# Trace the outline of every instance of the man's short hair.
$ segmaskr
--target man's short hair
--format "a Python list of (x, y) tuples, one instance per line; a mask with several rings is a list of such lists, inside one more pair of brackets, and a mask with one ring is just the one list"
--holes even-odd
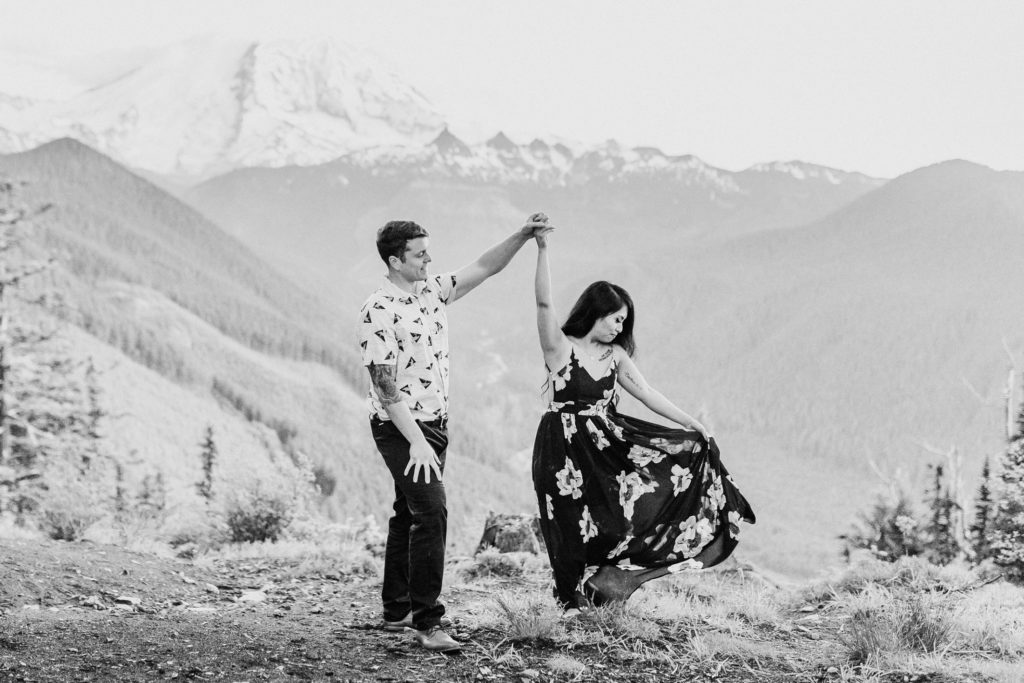
[(427, 231), (413, 221), (390, 221), (378, 230), (376, 238), (376, 243), (379, 254), (384, 262), (388, 264), (390, 256), (395, 256), (404, 262), (404, 254), (406, 250), (408, 241), (421, 237), (429, 237)]

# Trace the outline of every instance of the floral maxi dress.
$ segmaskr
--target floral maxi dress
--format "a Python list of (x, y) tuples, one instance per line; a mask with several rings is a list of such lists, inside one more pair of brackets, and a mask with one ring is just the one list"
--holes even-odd
[(573, 350), (567, 365), (551, 375), (553, 399), (539, 425), (533, 452), (533, 479), (540, 510), (540, 526), (554, 574), (556, 599), (565, 607), (611, 599), (624, 599), (645, 581), (670, 573), (713, 566), (727, 558), (736, 546), (740, 520), (754, 524), (755, 515), (722, 464), (714, 438), (708, 443), (698, 432), (659, 425), (615, 412), (617, 367), (613, 360), (602, 377), (592, 378)]

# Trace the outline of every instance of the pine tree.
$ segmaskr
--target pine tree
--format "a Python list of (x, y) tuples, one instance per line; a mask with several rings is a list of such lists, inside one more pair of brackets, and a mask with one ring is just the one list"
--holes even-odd
[(82, 460), (81, 465), (83, 473), (98, 464), (98, 460), (101, 454), (100, 445), (102, 437), (100, 422), (106, 415), (100, 404), (101, 391), (99, 387), (97, 373), (93, 359), (89, 358), (85, 371), (86, 407), (85, 422), (84, 426), (86, 442), (81, 456)]
[(212, 425), (208, 425), (205, 434), (203, 442), (201, 445), (201, 460), (203, 476), (202, 480), (197, 484), (197, 489), (200, 495), (208, 502), (213, 499), (213, 468), (216, 460), (217, 452)]
[[(991, 554), (996, 564), (1004, 569), (1004, 574), (1008, 579), (1018, 582), (1024, 582), (1024, 435), (1019, 428), (1011, 436), (1000, 466), (997, 500), (991, 526)], [(1024, 423), (1024, 404), (1017, 414), (1017, 425)]]
[(977, 499), (975, 506), (975, 519), (970, 528), (970, 532), (974, 561), (979, 563), (991, 557), (991, 551), (989, 535), (992, 513), (990, 458), (986, 456), (983, 465)]
[(148, 474), (143, 477), (139, 491), (135, 498), (135, 509), (144, 517), (155, 518), (166, 510), (166, 486), (162, 472), (158, 472), (154, 475)]
[(946, 565), (960, 553), (960, 548), (954, 532), (953, 516), (958, 506), (951, 496), (950, 488), (946, 486), (944, 479), (944, 468), (942, 464), (934, 466), (935, 476), (929, 502), (931, 514), (926, 531), (927, 540), (926, 555), (930, 562), (939, 565)]
[[(31, 427), (26, 420), (22, 410), (14, 411), (16, 402), (12, 389), (13, 354), (18, 341), (16, 331), (12, 329), (12, 293), (22, 281), (45, 270), (53, 262), (33, 260), (26, 257), (21, 248), (24, 227), (30, 227), (32, 215), (18, 200), (16, 184), (0, 176), (0, 494), (6, 489), (12, 490), (6, 500), (0, 495), (0, 515), (12, 507), (20, 514), (22, 496), (17, 490), (24, 482), (38, 479), (41, 473), (15, 458), (15, 430), (31, 439)], [(50, 209), (48, 204), (35, 211), (36, 215)]]

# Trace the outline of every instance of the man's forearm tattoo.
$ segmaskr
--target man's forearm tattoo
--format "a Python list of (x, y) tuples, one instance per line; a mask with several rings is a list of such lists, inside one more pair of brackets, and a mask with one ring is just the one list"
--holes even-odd
[(379, 399), (382, 405), (389, 405), (397, 403), (401, 401), (401, 395), (396, 385), (397, 369), (397, 365), (383, 365), (371, 364), (368, 368), (370, 375), (372, 384)]

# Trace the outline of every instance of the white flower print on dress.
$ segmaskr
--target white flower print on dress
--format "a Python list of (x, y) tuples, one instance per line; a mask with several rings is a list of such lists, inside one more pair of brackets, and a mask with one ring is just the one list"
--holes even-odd
[(579, 499), (582, 495), (581, 487), (583, 479), (581, 471), (575, 468), (571, 460), (566, 456), (565, 467), (556, 473), (556, 482), (559, 490), (559, 494), (563, 496), (570, 496), (574, 499)]
[(592, 538), (597, 536), (598, 530), (590, 513), (588, 505), (584, 505), (579, 525), (583, 542), (586, 543)]
[(598, 427), (595, 426), (591, 419), (587, 419), (585, 425), (588, 432), (591, 436), (596, 447), (600, 450), (602, 450), (610, 445), (608, 440)]
[(589, 591), (586, 587), (586, 583), (599, 571), (600, 567), (595, 565), (589, 565), (584, 568), (584, 571), (577, 585), (577, 592), (584, 595), (587, 595)]
[(648, 448), (634, 444), (631, 448), (628, 454), (629, 459), (638, 467), (645, 467), (649, 464), (653, 463), (658, 464), (667, 456), (664, 452), (654, 449)]
[(647, 484), (638, 472), (628, 472), (623, 471), (615, 477), (619, 485), (619, 503), (627, 520), (632, 519), (634, 511), (634, 504), (643, 494), (652, 492), (659, 486), (654, 480)]
[(576, 415), (571, 413), (561, 413), (561, 419), (563, 426), (564, 437), (566, 441), (570, 441), (573, 435), (577, 432)]
[(684, 442), (672, 442), (664, 438), (653, 438), (650, 445), (669, 454), (677, 454), (684, 450), (685, 445), (693, 442), (682, 441)]
[(725, 507), (726, 501), (721, 478), (711, 470), (705, 479), (705, 483), (707, 487), (704, 502), (705, 508), (709, 510), (716, 511), (720, 510)]
[(551, 382), (554, 391), (560, 391), (564, 389), (571, 378), (571, 363), (563, 367), (563, 369), (551, 375)]
[(602, 396), (601, 403), (605, 405), (606, 408), (614, 406), (618, 400), (615, 387), (604, 391)]
[(554, 520), (553, 500), (550, 494), (545, 494), (546, 500), (546, 508), (547, 518), (550, 520)]
[(689, 487), (692, 481), (693, 477), (690, 469), (674, 464), (671, 471), (671, 479), (673, 486), (673, 491), (675, 495), (679, 495), (685, 492)]
[(625, 441), (622, 427), (615, 423), (605, 415), (602, 415), (601, 417), (612, 436), (620, 442)]
[(729, 533), (732, 538), (737, 539), (739, 535), (740, 531), (739, 523), (741, 519), (739, 512), (735, 511), (728, 511), (728, 521)]
[(679, 553), (686, 558), (690, 558), (698, 554), (711, 539), (713, 532), (711, 521), (704, 517), (699, 519), (695, 516), (691, 516), (679, 524), (680, 534), (676, 537), (673, 552)]
[(587, 407), (579, 413), (580, 415), (597, 416), (605, 416), (610, 408), (617, 402), (615, 391), (614, 389), (605, 390), (601, 399)]
[(619, 544), (608, 553), (607, 558), (611, 559), (623, 553), (627, 550), (629, 545), (634, 539), (634, 538), (631, 534), (626, 536)]
[(700, 570), (704, 568), (703, 563), (694, 559), (688, 559), (671, 565), (668, 568), (669, 573), (674, 574), (689, 570)]

